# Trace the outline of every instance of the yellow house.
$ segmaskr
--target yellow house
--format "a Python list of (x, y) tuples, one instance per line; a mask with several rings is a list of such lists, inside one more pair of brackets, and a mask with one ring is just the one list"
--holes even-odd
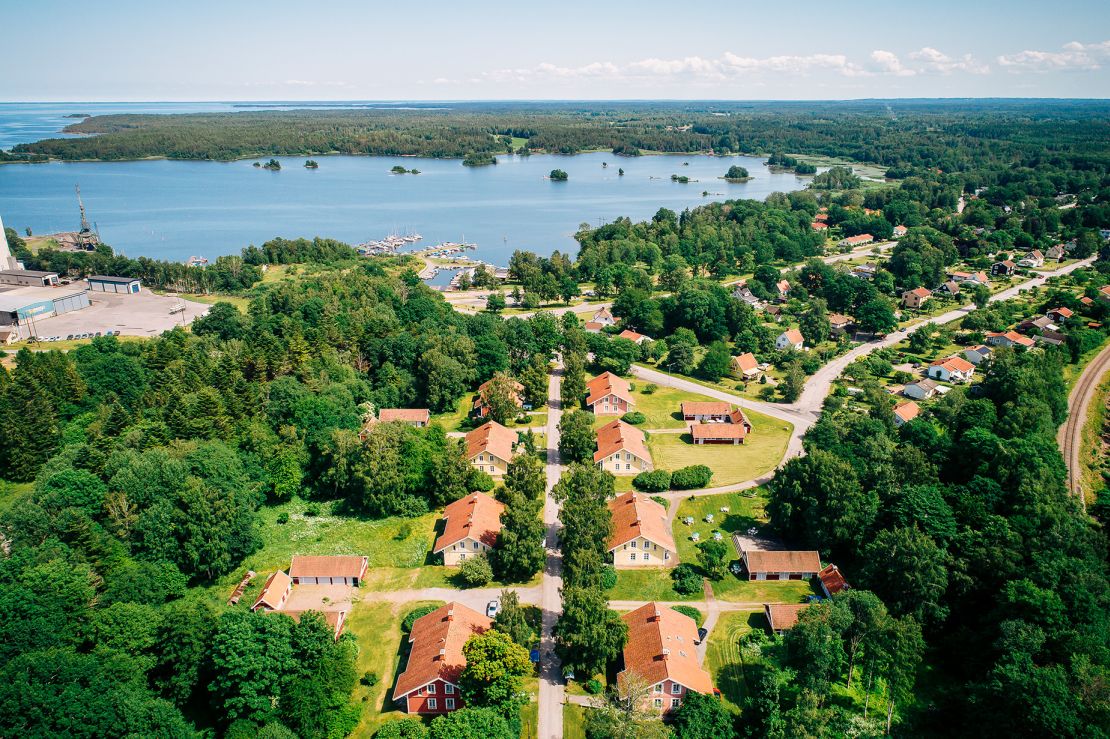
[(477, 469), (497, 478), (504, 475), (511, 460), (518, 441), (518, 434), (496, 422), (490, 421), (466, 434), (467, 459)]
[(645, 435), (640, 429), (616, 419), (596, 430), (597, 448), (593, 460), (598, 467), (615, 475), (633, 475), (654, 469), (650, 453), (645, 444)]
[(495, 545), (501, 529), (500, 518), (505, 506), (485, 493), (475, 492), (448, 505), (444, 513), (445, 524), (443, 533), (436, 541), (432, 552), (443, 555), (444, 566), (457, 566), (469, 556), (476, 556), (490, 551)]
[(608, 550), (613, 556), (614, 567), (619, 569), (648, 567), (673, 566), (678, 564), (677, 550), (666, 520), (666, 508), (641, 493), (630, 492), (610, 500), (608, 505), (613, 521), (613, 534), (608, 543)]

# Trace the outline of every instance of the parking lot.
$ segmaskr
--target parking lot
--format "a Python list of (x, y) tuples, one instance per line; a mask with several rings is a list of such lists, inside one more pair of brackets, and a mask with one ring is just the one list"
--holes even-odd
[[(90, 307), (44, 319), (35, 319), (33, 323), (21, 327), (24, 339), (32, 332), (40, 338), (57, 337), (62, 340), (86, 334), (93, 335), (109, 331), (128, 336), (151, 337), (177, 326), (187, 325), (197, 317), (208, 313), (209, 305), (156, 294), (144, 290), (137, 294), (121, 294), (89, 292)], [(184, 305), (184, 311), (171, 313), (171, 307)]]

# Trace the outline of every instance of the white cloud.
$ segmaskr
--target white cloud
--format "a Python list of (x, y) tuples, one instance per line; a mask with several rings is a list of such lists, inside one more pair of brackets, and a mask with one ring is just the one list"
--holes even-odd
[(316, 81), (293, 79), (282, 81), (283, 85), (294, 87), (350, 87), (349, 83), (342, 81)]
[(1000, 55), (997, 59), (998, 64), (1012, 72), (1027, 71), (1041, 72), (1052, 71), (1090, 71), (1100, 69), (1103, 62), (1110, 60), (1110, 40), (1099, 43), (1087, 44), (1071, 42), (1063, 46), (1061, 51), (1054, 52), (1031, 50), (1025, 50), (1012, 55)]
[(919, 71), (943, 74), (950, 74), (954, 72), (966, 72), (974, 74), (987, 74), (990, 70), (988, 66), (977, 61), (970, 54), (966, 54), (961, 57), (951, 57), (932, 47), (924, 47), (918, 51), (910, 53), (910, 58), (920, 63)]
[(884, 50), (876, 50), (871, 53), (870, 57), (874, 66), (880, 73), (896, 76), (912, 76), (916, 74), (916, 70), (905, 67), (897, 55), (892, 52)]

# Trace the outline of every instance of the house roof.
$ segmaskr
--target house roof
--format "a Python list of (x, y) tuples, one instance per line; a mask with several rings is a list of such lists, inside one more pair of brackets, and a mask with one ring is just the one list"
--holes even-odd
[(893, 410), (893, 413), (904, 422), (908, 422), (917, 417), (920, 413), (920, 406), (916, 403), (912, 401), (906, 401), (896, 405)]
[(752, 370), (758, 368), (758, 362), (753, 353), (748, 352), (743, 354), (733, 357), (732, 362), (733, 365), (742, 371)]
[(737, 408), (732, 411), (730, 415), (730, 423), (743, 425), (747, 426), (751, 426), (750, 422), (746, 417), (741, 409)]
[(382, 408), (378, 414), (378, 420), (382, 422), (402, 421), (412, 423), (421, 422), (426, 424), (430, 422), (430, 411), (427, 409), (416, 409)]
[(988, 337), (1003, 337), (1007, 339), (1012, 343), (1015, 343), (1026, 347), (1030, 347), (1034, 345), (1034, 341), (1012, 330), (1004, 332), (992, 332), (987, 334)]
[(836, 313), (827, 314), (830, 325), (835, 327), (840, 326), (845, 326), (853, 322), (851, 317), (842, 314)]
[(1017, 265), (1011, 260), (1003, 260), (994, 264), (997, 265), (1001, 265), (1010, 269), (1014, 269)]
[(92, 275), (86, 278), (89, 281), (102, 282), (116, 284), (129, 284), (133, 282), (139, 282), (141, 278), (133, 277), (112, 276), (100, 275)]
[(828, 224), (818, 221), (814, 221), (811, 225), (812, 230), (823, 230), (828, 229)]
[(829, 564), (818, 573), (818, 577), (821, 582), (830, 595), (832, 595), (850, 588), (846, 580), (835, 564)]
[(596, 322), (599, 318), (604, 318), (613, 319), (613, 316), (608, 307), (602, 307), (593, 314), (593, 318)]
[(463, 646), (473, 635), (483, 633), (492, 627), (492, 621), (482, 614), (457, 602), (451, 602), (416, 620), (412, 627), (409, 638), (411, 646), (405, 671), (399, 676), (393, 694), (394, 700), (399, 700), (413, 691), (438, 679), (456, 684), (466, 662), (463, 652)]
[(991, 353), (991, 346), (984, 344), (980, 344), (969, 348), (964, 351), (974, 352), (981, 355), (987, 355)]
[(939, 387), (939, 383), (930, 378), (925, 378), (909, 384), (906, 387), (915, 386), (927, 392), (930, 391), (935, 390)]
[(732, 407), (730, 403), (722, 401), (686, 401), (681, 403), (681, 411), (683, 415), (714, 415), (727, 416), (731, 411)]
[(708, 440), (725, 439), (731, 440), (736, 439), (743, 439), (747, 434), (747, 428), (741, 423), (712, 423), (706, 424), (690, 424), (692, 438), (696, 441), (702, 439)]
[[(337, 610), (320, 611), (314, 610), (312, 611), (318, 613), (323, 617), (325, 621), (332, 629), (334, 638), (338, 639), (347, 615), (347, 610)], [(303, 615), (310, 611), (306, 610), (282, 610), (274, 612), (288, 616), (298, 623)]]
[(795, 345), (804, 342), (804, 338), (798, 329), (789, 329), (779, 336), (785, 336), (788, 342)]
[(362, 578), (367, 568), (369, 558), (365, 556), (309, 556), (293, 555), (288, 575), (293, 578), (306, 577), (345, 577)]
[(676, 546), (666, 521), (666, 508), (641, 493), (629, 492), (610, 500), (607, 504), (613, 520), (613, 533), (609, 540), (608, 548), (610, 551), (638, 537), (642, 537), (672, 552), (676, 551)]
[(654, 685), (666, 680), (676, 682), (690, 690), (706, 694), (712, 691), (712, 680), (708, 672), (699, 665), (697, 654), (697, 625), (693, 619), (659, 603), (651, 602), (621, 616), (628, 626), (628, 638), (623, 651), (624, 669), (618, 676), (618, 682), (624, 675), (634, 674), (645, 680), (648, 685)]
[(584, 325), (584, 328), (589, 331), (599, 331), (606, 325), (601, 323), (591, 321), (587, 321)]
[(630, 391), (630, 382), (608, 371), (586, 382), (586, 386), (589, 393), (586, 401), (587, 405), (592, 405), (599, 400), (611, 394), (623, 399), (630, 404), (636, 403)]
[(930, 296), (931, 292), (926, 288), (922, 287), (918, 287), (908, 291), (902, 295), (911, 294), (916, 296), (920, 298), (925, 298)]
[(1059, 307), (1051, 309), (1047, 312), (1051, 313), (1055, 313), (1062, 316), (1066, 318), (1070, 318), (1074, 315), (1073, 311), (1066, 307)]
[(512, 459), (514, 450), (519, 439), (517, 433), (494, 421), (490, 421), (467, 433), (465, 439), (467, 450), (467, 459), (471, 459), (480, 453), (487, 452), (506, 462)]
[(279, 570), (273, 573), (267, 580), (258, 598), (252, 606), (252, 610), (257, 609), (260, 605), (264, 605), (271, 609), (279, 609), (281, 600), (286, 591), (292, 584), (292, 579), (284, 572)]
[(869, 242), (873, 240), (873, 236), (869, 234), (862, 234), (850, 237), (843, 240), (844, 243), (849, 244), (860, 244)]
[(800, 604), (765, 604), (765, 612), (772, 630), (787, 630), (793, 627), (797, 623), (800, 612), (807, 608), (812, 604), (806, 603)]
[(1099, 290), (1100, 294), (1105, 297), (1110, 297), (1110, 285), (1104, 285)]
[(627, 451), (646, 461), (651, 461), (651, 456), (645, 444), (645, 437), (642, 430), (616, 419), (611, 422), (597, 429), (596, 434), (597, 450), (594, 455), (594, 462), (598, 462), (618, 451)]
[[(491, 378), (478, 387), (478, 397), (474, 403), (474, 408), (484, 404), (486, 399), (486, 395), (491, 385), (495, 378)], [(520, 383), (508, 377), (513, 393), (513, 399), (518, 406), (522, 405), (522, 395), (524, 391), (524, 386)]]
[(644, 339), (649, 339), (650, 337), (640, 333), (627, 329), (625, 329), (618, 334), (618, 338), (622, 338), (637, 342)]
[(790, 281), (784, 280), (777, 281), (776, 286), (777, 290), (781, 293), (785, 293), (789, 292), (791, 286), (789, 282)]
[(965, 359), (955, 356), (934, 360), (930, 366), (942, 366), (950, 372), (954, 371), (961, 372), (968, 372), (974, 370), (974, 365)]
[(1090, 305), (1094, 302), (1090, 297), (1084, 296), (1079, 299), (1080, 302), (1085, 305)]
[(490, 547), (494, 546), (501, 528), (501, 517), (505, 506), (487, 494), (480, 492), (474, 492), (446, 506), (444, 513), (445, 524), (443, 533), (435, 542), (433, 552), (438, 553), (451, 545), (468, 538), (475, 539)]
[(821, 570), (820, 559), (817, 551), (754, 550), (749, 550), (745, 552), (747, 566), (750, 572), (811, 572), (815, 573)]
[(954, 281), (950, 281), (943, 282), (943, 288), (953, 295), (960, 293), (960, 288), (958, 284)]

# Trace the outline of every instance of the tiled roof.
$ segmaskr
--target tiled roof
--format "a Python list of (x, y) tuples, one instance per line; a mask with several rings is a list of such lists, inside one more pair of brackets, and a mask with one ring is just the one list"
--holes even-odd
[(918, 416), (920, 412), (920, 406), (916, 403), (912, 401), (906, 401), (895, 406), (893, 413), (904, 422), (909, 422)]
[(907, 292), (921, 298), (929, 297), (932, 293), (926, 288), (922, 287), (918, 287), (908, 291)]
[(831, 313), (827, 315), (831, 326), (844, 326), (850, 324), (853, 320), (848, 316), (837, 313)]
[(500, 518), (505, 506), (487, 494), (480, 492), (474, 492), (446, 506), (444, 513), (445, 525), (443, 534), (436, 540), (433, 551), (437, 553), (449, 546), (467, 538), (473, 538), (491, 547), (495, 545), (501, 526)]
[(815, 573), (821, 570), (820, 560), (818, 552), (814, 551), (750, 550), (745, 552), (746, 556), (747, 566), (750, 572), (811, 572)]
[(787, 630), (793, 627), (797, 623), (800, 612), (811, 605), (807, 603), (801, 604), (765, 604), (765, 612), (772, 629), (775, 630)]
[(610, 551), (640, 536), (672, 552), (677, 550), (666, 520), (666, 508), (641, 493), (629, 492), (612, 499), (608, 503), (613, 522), (613, 533), (607, 546)]
[(618, 338), (622, 338), (637, 342), (643, 339), (650, 339), (645, 335), (625, 328), (618, 336)]
[(490, 421), (467, 433), (465, 437), (468, 460), (483, 452), (489, 452), (499, 459), (508, 462), (513, 458), (513, 451), (518, 441), (518, 434), (495, 421)]
[(974, 369), (974, 365), (968, 361), (960, 357), (954, 356), (936, 360), (932, 362), (930, 366), (943, 366), (949, 371), (967, 372)]
[(378, 416), (378, 420), (382, 422), (400, 421), (412, 423), (421, 422), (427, 424), (430, 420), (430, 411), (427, 409), (380, 409)]
[(611, 422), (597, 429), (596, 434), (597, 451), (594, 456), (594, 461), (598, 462), (618, 451), (628, 451), (646, 461), (651, 461), (651, 456), (645, 444), (645, 438), (642, 430), (616, 419)]
[(697, 423), (690, 426), (692, 439), (696, 441), (700, 439), (711, 440), (724, 439), (729, 440), (746, 438), (747, 430), (743, 424), (731, 423)]
[(362, 578), (367, 568), (368, 558), (364, 556), (307, 556), (293, 555), (288, 575), (294, 579), (304, 577), (345, 577)]
[(632, 396), (629, 382), (619, 376), (607, 371), (587, 382), (586, 386), (589, 393), (586, 401), (587, 405), (592, 405), (599, 400), (611, 394), (623, 399), (630, 404), (634, 404), (635, 400)]
[(687, 401), (681, 403), (681, 411), (683, 415), (716, 415), (725, 416), (729, 414), (731, 410), (731, 404), (723, 401)]
[(492, 627), (492, 621), (480, 613), (457, 602), (451, 602), (415, 621), (409, 637), (411, 647), (405, 671), (399, 676), (393, 694), (394, 700), (399, 700), (416, 689), (438, 679), (457, 684), (459, 676), (466, 664), (462, 648), (471, 636), (484, 632)]
[(803, 343), (804, 339), (802, 335), (798, 329), (789, 329), (782, 334), (786, 337), (787, 341), (794, 345), (799, 343)]
[(758, 362), (753, 353), (749, 352), (733, 357), (732, 364), (742, 371), (752, 370), (758, 368)]
[(624, 669), (618, 676), (618, 682), (624, 675), (635, 674), (653, 686), (665, 680), (676, 682), (690, 690), (705, 694), (712, 693), (712, 680), (708, 672), (699, 666), (697, 654), (697, 625), (693, 619), (659, 603), (651, 602), (620, 617), (628, 626), (628, 638), (623, 651)]
[(258, 598), (252, 606), (252, 610), (264, 605), (271, 609), (278, 609), (282, 598), (286, 591), (292, 585), (292, 579), (284, 572), (279, 570), (273, 573), (267, 580), (261, 593)]
[(829, 564), (818, 573), (818, 577), (830, 595), (833, 595), (849, 588), (849, 586), (846, 580), (835, 564)]
[(866, 243), (873, 241), (873, 236), (869, 234), (860, 234), (860, 235), (849, 237), (843, 240), (845, 243), (850, 245)]
[[(524, 390), (524, 386), (520, 383), (508, 377), (511, 390), (511, 396), (518, 407), (523, 404), (522, 397)], [(486, 395), (495, 378), (491, 378), (479, 386), (478, 391), (478, 397), (473, 404), (475, 408), (479, 407), (485, 404), (486, 400)]]

